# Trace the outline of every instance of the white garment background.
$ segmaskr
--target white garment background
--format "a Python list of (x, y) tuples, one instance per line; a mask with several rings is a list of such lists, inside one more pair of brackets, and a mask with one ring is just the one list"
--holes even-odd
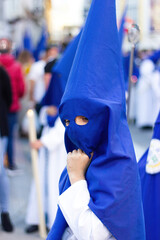
[(33, 63), (33, 64), (30, 71), (28, 78), (29, 80), (33, 80), (35, 83), (34, 91), (33, 96), (33, 97), (37, 104), (38, 103), (40, 102), (45, 92), (44, 74), (44, 68), (46, 64), (47, 63), (43, 60), (40, 60), (40, 61)]
[(87, 183), (84, 179), (75, 183), (70, 187), (62, 194), (59, 197), (59, 205), (64, 216), (69, 226), (65, 231), (63, 235), (62, 240), (115, 240), (115, 239), (108, 230), (98, 218), (90, 209), (88, 205), (90, 199), (90, 195), (87, 187)]
[(155, 70), (155, 66), (151, 60), (148, 59), (143, 61), (140, 67), (140, 77), (137, 86), (136, 102), (137, 100), (136, 109), (136, 119), (137, 125), (138, 127), (149, 126), (153, 126), (159, 112), (160, 108), (160, 75), (159, 71)]
[[(48, 222), (47, 227), (51, 228), (55, 218), (57, 210), (57, 206), (59, 193), (58, 184), (59, 186), (59, 179), (61, 174), (63, 170), (66, 165), (67, 156), (64, 144), (64, 127), (61, 122), (59, 118), (55, 121), (55, 126), (51, 128), (47, 126), (43, 129), (41, 140), (45, 147), (46, 148), (42, 147), (39, 152), (39, 171), (41, 184), (43, 191), (43, 203), (46, 210), (48, 215)], [(30, 194), (29, 201), (26, 218), (26, 223), (30, 225), (35, 224), (39, 224), (39, 219), (38, 214), (36, 194), (36, 190), (34, 181), (33, 181)], [(44, 182), (44, 178), (45, 173), (44, 171), (45, 167), (46, 155), (46, 149), (48, 152), (48, 175), (46, 184)], [(46, 196), (44, 184), (45, 186), (47, 184), (48, 190), (48, 197)], [(47, 210), (46, 208), (47, 204)]]

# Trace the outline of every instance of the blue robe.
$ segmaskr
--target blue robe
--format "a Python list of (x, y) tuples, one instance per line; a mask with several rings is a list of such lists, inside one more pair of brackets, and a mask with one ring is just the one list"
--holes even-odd
[[(144, 154), (140, 160), (138, 164), (139, 166), (139, 171), (141, 180), (142, 190), (142, 196), (144, 212), (145, 221), (146, 233), (146, 240), (159, 240), (160, 238), (160, 173), (154, 174), (150, 174), (146, 173), (146, 166), (148, 153), (149, 149), (147, 149), (147, 150)], [(155, 124), (154, 131), (152, 139), (156, 139), (160, 140), (160, 112), (159, 114)]]

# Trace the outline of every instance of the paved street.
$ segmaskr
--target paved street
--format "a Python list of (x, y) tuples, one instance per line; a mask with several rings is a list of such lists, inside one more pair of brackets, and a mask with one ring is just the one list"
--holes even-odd
[(136, 128), (134, 125), (130, 125), (131, 136), (132, 136), (134, 146), (137, 159), (138, 161), (142, 155), (143, 155), (144, 151), (148, 148), (150, 141), (151, 140), (153, 131), (151, 130), (144, 130)]
[[(30, 155), (28, 141), (25, 139), (18, 139), (17, 137), (15, 148), (16, 146), (16, 162), (20, 171), (14, 176), (9, 176), (10, 182), (10, 192), (11, 196), (10, 203), (10, 209), (11, 217), (15, 227), (14, 233), (7, 234), (3, 232), (0, 227), (0, 240), (32, 240), (36, 240), (40, 239), (38, 233), (34, 234), (24, 234), (25, 222), (25, 214), (26, 210), (29, 191), (31, 180), (32, 173), (31, 172)], [(130, 126), (131, 132), (133, 139), (137, 158), (138, 160), (148, 146), (152, 135), (152, 130), (138, 130), (134, 125)]]
[[(10, 208), (11, 218), (13, 222), (15, 229), (13, 233), (7, 233), (3, 232), (0, 228), (0, 240), (31, 240), (31, 239), (35, 240), (39, 240), (40, 238), (38, 234), (39, 233), (33, 234), (26, 234), (24, 233), (25, 223), (25, 216), (28, 198), (32, 176), (30, 157), (30, 151), (28, 143), (28, 140), (24, 139), (18, 139), (18, 137), (15, 143), (16, 153), (16, 163), (19, 169), (18, 173), (16, 170), (15, 175), (12, 176), (11, 177), (9, 173), (10, 185), (10, 192), (11, 196), (10, 203)], [(12, 171), (13, 173), (14, 175), (14, 171)]]

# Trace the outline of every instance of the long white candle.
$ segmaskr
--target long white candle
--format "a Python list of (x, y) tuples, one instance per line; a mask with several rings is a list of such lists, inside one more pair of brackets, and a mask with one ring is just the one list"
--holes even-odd
[[(47, 234), (46, 235), (45, 219), (43, 207), (41, 190), (40, 183), (38, 167), (38, 154), (37, 150), (31, 148), (31, 149), (32, 169), (35, 182), (37, 194), (38, 207), (39, 219), (40, 220), (39, 229), (40, 236), (45, 239)], [(36, 134), (35, 117), (34, 111), (31, 109), (29, 109), (27, 113), (28, 119), (28, 126), (29, 140), (30, 142), (34, 142), (37, 139)]]

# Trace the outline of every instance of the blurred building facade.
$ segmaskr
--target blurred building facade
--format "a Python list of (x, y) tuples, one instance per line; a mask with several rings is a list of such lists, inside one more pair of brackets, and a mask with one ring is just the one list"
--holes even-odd
[(53, 31), (53, 38), (56, 40), (58, 40), (66, 36), (70, 33), (70, 34), (74, 35), (78, 33), (79, 30), (83, 24), (84, 20), (83, 15), (84, 8), (84, 4), (86, 0), (52, 0), (52, 11)]
[[(40, 34), (42, 26), (46, 23), (49, 31), (51, 40), (56, 42), (61, 40), (69, 34), (75, 35), (79, 30), (83, 24), (86, 17), (92, 0), (26, 0), (28, 1), (20, 0), (0, 0), (0, 37), (7, 31), (11, 36), (15, 43), (20, 46), (22, 37), (26, 28), (30, 32), (34, 45), (38, 41)], [(131, 19), (140, 26), (141, 34), (141, 41), (145, 41), (149, 39), (153, 40), (160, 45), (160, 0), (116, 0), (117, 4), (117, 10), (118, 20), (120, 20), (123, 12), (124, 7), (127, 2), (128, 6), (127, 13), (127, 18)]]
[(118, 9), (118, 13), (119, 19), (121, 18), (122, 14), (125, 4), (127, 4), (128, 5), (127, 10), (127, 18), (130, 19), (139, 26), (140, 30), (140, 40), (141, 46), (145, 45), (148, 49), (150, 44), (151, 48), (156, 48), (154, 49), (160, 48), (160, 0), (117, 0)]
[(40, 37), (42, 25), (43, 25), (45, 21), (43, 15), (44, 17), (44, 0), (29, 0), (25, 1), (21, 0), (1, 0), (0, 3), (0, 37), (10, 37), (18, 48), (21, 48), (24, 34), (27, 30), (30, 35), (32, 39), (33, 45), (35, 45)]

